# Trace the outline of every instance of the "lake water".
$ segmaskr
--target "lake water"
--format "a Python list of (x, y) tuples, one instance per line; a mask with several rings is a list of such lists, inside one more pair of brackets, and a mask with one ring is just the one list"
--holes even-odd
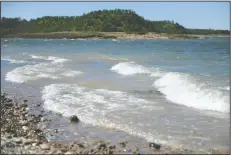
[[(148, 141), (154, 141), (163, 144), (178, 146), (194, 149), (208, 150), (212, 148), (229, 148), (229, 125), (230, 99), (229, 94), (230, 90), (229, 81), (230, 59), (229, 38), (204, 38), (195, 40), (90, 40), (58, 39), (2, 39), (1, 74), (2, 89), (19, 89), (28, 95), (33, 94), (43, 102), (43, 107), (47, 110), (62, 114), (67, 117), (76, 114), (84, 124), (105, 128), (111, 128)], [(109, 136), (109, 140), (113, 138)]]

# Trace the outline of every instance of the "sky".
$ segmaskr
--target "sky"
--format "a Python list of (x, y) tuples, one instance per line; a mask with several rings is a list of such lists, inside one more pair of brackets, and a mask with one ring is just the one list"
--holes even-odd
[(169, 20), (177, 22), (187, 28), (213, 29), (217, 29), (230, 30), (230, 2), (2, 2), (1, 13), (2, 17), (18, 17), (23, 18), (28, 20), (34, 18), (45, 16), (79, 16), (85, 13), (96, 10), (111, 9), (130, 9), (134, 10), (137, 14), (142, 16), (146, 19), (151, 20)]

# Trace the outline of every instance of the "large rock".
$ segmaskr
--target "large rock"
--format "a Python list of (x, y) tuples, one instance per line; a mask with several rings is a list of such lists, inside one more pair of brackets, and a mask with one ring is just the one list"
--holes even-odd
[(153, 143), (149, 143), (149, 147), (151, 148), (155, 148), (155, 149), (159, 150), (161, 146), (162, 145), (158, 144), (151, 142)]
[(72, 115), (69, 119), (70, 122), (73, 123), (78, 123), (79, 122), (79, 118), (75, 115)]

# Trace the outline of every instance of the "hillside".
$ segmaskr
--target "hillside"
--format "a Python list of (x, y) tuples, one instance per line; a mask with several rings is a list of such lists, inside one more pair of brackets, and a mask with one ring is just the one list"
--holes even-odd
[(126, 10), (117, 9), (113, 10), (103, 10), (95, 11), (85, 14), (81, 16), (47, 16), (40, 18), (28, 20), (17, 18), (1, 18), (1, 32), (3, 36), (10, 34), (23, 33), (37, 33), (60, 32), (69, 31), (73, 32), (76, 31), (99, 32), (122, 32), (131, 33), (144, 34), (148, 32), (162, 33), (173, 34), (230, 34), (230, 31), (226, 30), (197, 29), (188, 29), (179, 24), (172, 21), (150, 21), (138, 15), (132, 10)]

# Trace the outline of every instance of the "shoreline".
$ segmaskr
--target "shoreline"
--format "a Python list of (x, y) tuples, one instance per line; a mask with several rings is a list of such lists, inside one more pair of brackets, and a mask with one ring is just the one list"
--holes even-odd
[[(37, 111), (37, 114), (32, 114), (31, 111), (35, 109), (33, 109), (28, 106), (32, 104), (25, 98), (20, 101), (15, 101), (15, 97), (8, 97), (6, 93), (1, 93), (1, 106), (2, 110), (1, 117), (2, 122), (1, 133), (1, 154), (18, 153), (27, 153), (31, 154), (35, 153), (44, 154), (74, 154), (78, 153), (83, 154), (142, 154), (146, 153), (151, 154), (181, 153), (186, 154), (196, 153), (197, 151), (188, 150), (183, 148), (171, 148), (161, 145), (160, 149), (156, 148), (150, 148), (148, 143), (146, 144), (147, 151), (143, 152), (139, 150), (139, 146), (135, 146), (134, 144), (131, 144), (127, 141), (121, 141), (115, 144), (111, 143), (110, 141), (106, 141), (100, 140), (101, 141), (78, 142), (78, 140), (67, 143), (68, 142), (48, 141), (46, 136), (44, 127), (40, 128), (39, 126), (44, 122), (52, 123), (53, 120), (49, 119), (46, 114), (41, 111)], [(227, 153), (227, 150), (211, 150), (211, 153)], [(42, 107), (41, 103), (36, 106)]]
[[(138, 149), (135, 147), (130, 148), (127, 144), (127, 142), (121, 142), (116, 145), (110, 144), (109, 142), (101, 141), (97, 141), (82, 143), (77, 141), (69, 143), (66, 143), (54, 141), (48, 141), (45, 134), (44, 129), (38, 127), (38, 123), (47, 122), (53, 121), (46, 118), (45, 114), (39, 114), (35, 115), (30, 113), (30, 109), (28, 105), (28, 100), (25, 99), (19, 103), (14, 101), (14, 99), (7, 97), (5, 93), (1, 93), (1, 105), (2, 111), (1, 118), (2, 122), (1, 131), (1, 154), (29, 154), (90, 154), (118, 154), (124, 153), (135, 154), (139, 154)], [(158, 153), (160, 151), (153, 149), (154, 152)]]
[(161, 40), (182, 39), (198, 39), (202, 38), (219, 37), (229, 37), (229, 35), (207, 35), (187, 34), (159, 34), (155, 33), (137, 34), (129, 34), (122, 32), (54, 32), (50, 33), (27, 33), (11, 34), (7, 35), (4, 37), (2, 38), (19, 38), (38, 39), (85, 39), (132, 39), (137, 40), (141, 39), (154, 40), (160, 39)]

